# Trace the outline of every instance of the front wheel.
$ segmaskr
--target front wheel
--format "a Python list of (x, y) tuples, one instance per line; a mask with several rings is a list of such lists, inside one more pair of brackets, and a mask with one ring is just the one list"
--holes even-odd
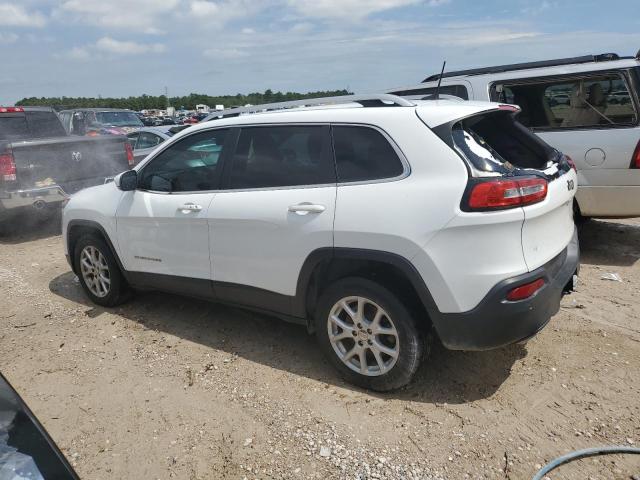
[(341, 280), (330, 286), (320, 298), (316, 315), (316, 333), (318, 341), (328, 359), (338, 370), (346, 380), (361, 387), (378, 391), (388, 391), (402, 387), (410, 382), (428, 348), (428, 340), (417, 327), (416, 321), (410, 310), (390, 291), (378, 284), (368, 280), (354, 277)]
[(121, 304), (126, 300), (126, 283), (111, 250), (103, 240), (94, 235), (86, 235), (79, 239), (75, 247), (74, 256), (74, 261), (81, 286), (92, 302), (102, 306), (111, 307)]

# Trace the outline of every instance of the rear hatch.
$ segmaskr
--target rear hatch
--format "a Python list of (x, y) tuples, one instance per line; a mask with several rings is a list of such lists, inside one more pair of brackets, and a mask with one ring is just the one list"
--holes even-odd
[(422, 120), (463, 158), (469, 170), (469, 183), (461, 203), (461, 210), (487, 212), (512, 208), (521, 208), (524, 213), (521, 237), (523, 256), (529, 270), (534, 270), (562, 252), (570, 242), (575, 228), (573, 217), (573, 200), (577, 185), (576, 171), (570, 159), (537, 137), (514, 118), (518, 110), (515, 106), (473, 102), (463, 104), (451, 102), (451, 108), (432, 108), (418, 107), (417, 112)]

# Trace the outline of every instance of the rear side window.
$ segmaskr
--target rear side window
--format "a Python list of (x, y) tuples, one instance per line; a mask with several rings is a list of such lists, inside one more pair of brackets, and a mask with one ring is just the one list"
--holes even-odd
[(201, 132), (188, 136), (172, 145), (157, 156), (141, 171), (140, 188), (147, 190), (166, 192), (185, 192), (214, 190), (219, 188), (219, 182), (221, 171), (221, 164), (219, 160), (223, 150), (228, 130), (223, 129)]
[(238, 145), (232, 161), (232, 168), (228, 188), (259, 188), (316, 185), (335, 183), (335, 170), (330, 152), (329, 126), (270, 126), (268, 127), (254, 127), (242, 128), (238, 141)]
[(332, 129), (337, 171), (339, 182), (348, 182), (374, 180), (398, 177), (404, 172), (404, 166), (398, 155), (385, 136), (373, 128), (361, 126), (333, 126)]
[(494, 96), (497, 100), (515, 104), (522, 109), (517, 119), (528, 127), (536, 129), (564, 129), (631, 125), (637, 123), (638, 119), (633, 100), (623, 76), (617, 72), (598, 75), (590, 75), (585, 77), (548, 81), (536, 80), (526, 84), (506, 84), (494, 86)]
[(66, 136), (67, 134), (58, 116), (53, 111), (34, 111), (30, 112), (25, 112), (30, 131), (33, 138), (42, 138), (51, 137)]

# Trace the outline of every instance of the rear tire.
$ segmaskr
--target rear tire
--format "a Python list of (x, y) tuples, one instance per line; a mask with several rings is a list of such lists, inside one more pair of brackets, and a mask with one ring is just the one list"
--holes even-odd
[(128, 288), (114, 256), (108, 245), (96, 235), (89, 234), (81, 237), (76, 243), (73, 257), (75, 267), (81, 286), (92, 302), (105, 307), (115, 307), (128, 299)]
[(377, 283), (362, 278), (352, 277), (337, 281), (324, 292), (319, 300), (315, 319), (317, 340), (327, 358), (347, 381), (364, 388), (379, 391), (393, 390), (408, 385), (429, 349), (429, 339), (419, 330), (413, 313), (391, 292)]

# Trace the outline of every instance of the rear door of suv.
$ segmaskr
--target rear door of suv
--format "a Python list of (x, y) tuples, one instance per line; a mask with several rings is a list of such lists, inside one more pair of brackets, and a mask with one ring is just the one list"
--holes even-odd
[(310, 253), (318, 248), (333, 247), (333, 227), (336, 198), (336, 179), (328, 125), (262, 125), (241, 127), (233, 155), (225, 165), (223, 188), (216, 196), (208, 212), (210, 233), (211, 267), (216, 297), (223, 300), (283, 313), (290, 311), (292, 297), (296, 292), (298, 277), (303, 264)]
[(586, 216), (640, 216), (640, 169), (636, 158), (640, 137), (639, 113), (637, 97), (638, 74), (633, 69), (629, 70), (600, 71), (551, 77), (541, 77), (497, 82), (491, 86), (492, 99), (520, 105), (522, 111), (517, 118), (548, 143), (571, 157), (577, 166), (579, 189), (576, 197), (582, 214)]

